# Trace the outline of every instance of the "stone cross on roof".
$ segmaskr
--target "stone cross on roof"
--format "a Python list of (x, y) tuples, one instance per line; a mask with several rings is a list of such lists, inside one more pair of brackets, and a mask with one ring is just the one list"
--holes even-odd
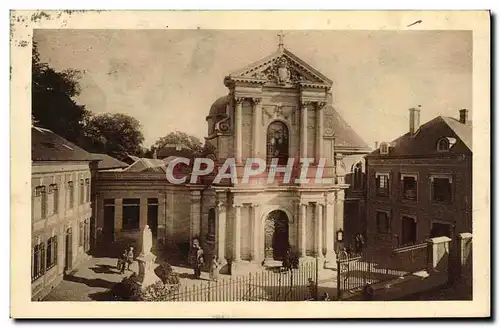
[(279, 32), (281, 33), (278, 33), (279, 44), (278, 45), (279, 50), (283, 50), (284, 48), (284, 36), (285, 36), (283, 31)]

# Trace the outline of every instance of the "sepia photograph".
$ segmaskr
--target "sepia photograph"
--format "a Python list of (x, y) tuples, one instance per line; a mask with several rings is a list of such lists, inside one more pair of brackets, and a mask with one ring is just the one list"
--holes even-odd
[[(478, 236), (489, 252), (489, 204), (476, 203), (477, 170), (476, 159), (489, 170), (489, 148), (485, 144), (477, 157), (476, 138), (489, 141), (489, 132), (475, 127), (489, 115), (489, 98), (484, 98), (481, 108), (476, 107), (475, 37), (471, 28), (431, 28), (419, 16), (393, 29), (289, 27), (263, 28), (169, 27), (167, 18), (160, 26), (139, 21), (138, 26), (107, 28), (91, 25), (71, 26), (70, 20), (100, 13), (51, 11), (30, 13), (11, 11), (11, 21), (21, 25), (48, 22), (46, 27), (32, 29), (26, 44), (11, 38), (11, 49), (20, 48), (31, 61), (23, 64), (29, 87), (23, 118), (27, 121), (17, 134), (24, 134), (31, 155), (30, 178), (21, 176), (29, 192), (23, 201), (25, 230), (23, 243), (30, 243), (31, 259), (30, 303), (53, 308), (67, 302), (136, 303), (207, 304), (226, 302), (297, 304), (364, 307), (375, 303), (412, 307), (424, 300), (430, 311), (451, 301), (478, 302), (475, 250)], [(476, 11), (474, 18), (489, 32), (489, 13)], [(479, 235), (476, 221), (480, 206), (488, 210)], [(489, 258), (480, 273), (489, 281)], [(13, 278), (28, 289), (24, 276)], [(479, 297), (490, 300), (489, 286)], [(117, 19), (120, 12), (103, 12)], [(490, 83), (488, 74), (479, 78)], [(489, 49), (486, 57), (489, 72)]]

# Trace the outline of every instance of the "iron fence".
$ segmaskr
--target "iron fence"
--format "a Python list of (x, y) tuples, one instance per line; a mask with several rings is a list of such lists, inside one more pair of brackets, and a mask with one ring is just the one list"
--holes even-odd
[(172, 292), (168, 300), (171, 301), (197, 301), (208, 302), (231, 301), (302, 301), (317, 297), (317, 266), (315, 262), (307, 262), (300, 265), (295, 269), (285, 270), (282, 267), (255, 273), (251, 273), (245, 276), (239, 276), (221, 279), (217, 281), (208, 281), (192, 286), (180, 286), (177, 290)]
[(387, 261), (383, 261), (368, 254), (347, 254), (347, 252), (341, 252), (338, 254), (337, 265), (337, 299), (340, 300), (344, 298), (348, 295), (362, 290), (367, 285), (382, 281), (394, 279), (395, 278), (410, 273), (408, 272), (394, 267), (390, 257)]

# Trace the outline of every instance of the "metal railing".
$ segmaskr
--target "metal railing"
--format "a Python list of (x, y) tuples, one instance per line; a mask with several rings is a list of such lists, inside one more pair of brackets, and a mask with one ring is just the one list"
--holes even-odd
[(317, 267), (315, 262), (307, 262), (302, 264), (296, 269), (286, 270), (282, 268), (277, 268), (255, 273), (251, 273), (245, 276), (239, 276), (221, 279), (217, 281), (208, 281), (192, 286), (181, 286), (176, 290), (172, 292), (168, 300), (171, 301), (201, 301), (205, 302), (234, 301), (302, 301), (317, 297), (316, 293), (317, 289)]
[(351, 255), (341, 251), (338, 255), (337, 264), (337, 299), (340, 300), (344, 298), (348, 295), (362, 290), (367, 285), (382, 281), (394, 279), (394, 278), (408, 274), (409, 272), (395, 267), (390, 257), (385, 262), (380, 260), (380, 258), (375, 258), (368, 254), (357, 254)]

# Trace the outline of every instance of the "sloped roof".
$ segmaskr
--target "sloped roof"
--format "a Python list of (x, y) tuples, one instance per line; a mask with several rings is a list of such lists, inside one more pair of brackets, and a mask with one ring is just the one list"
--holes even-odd
[(364, 141), (354, 130), (341, 116), (332, 106), (328, 106), (325, 110), (324, 117), (324, 128), (332, 129), (335, 137), (335, 148), (338, 150), (342, 150), (348, 153), (350, 152), (368, 153), (371, 149)]
[(185, 157), (189, 158), (193, 156), (193, 151), (187, 147), (183, 144), (169, 144), (157, 151), (157, 157), (162, 159), (167, 157), (174, 156), (181, 157)]
[(472, 127), (470, 123), (466, 124), (464, 124), (460, 123), (457, 119), (450, 117), (441, 117), (455, 133), (468, 148), (472, 151)]
[(96, 160), (99, 160), (98, 165), (98, 170), (103, 170), (119, 168), (125, 168), (129, 166), (129, 165), (107, 154), (91, 153), (92, 157)]
[(72, 143), (48, 129), (37, 127), (32, 127), (32, 161), (92, 161), (93, 159), (92, 154), (91, 154), (78, 146)]
[(126, 168), (124, 171), (131, 172), (165, 172), (164, 167), (166, 166), (165, 162), (159, 159), (143, 158), (138, 158), (138, 160)]
[(392, 145), (388, 155), (380, 155), (380, 148), (367, 155), (367, 157), (408, 156), (423, 156), (437, 154), (443, 154), (443, 152), (437, 150), (437, 143), (440, 138), (455, 138), (456, 141), (445, 154), (463, 154), (472, 152), (472, 127), (468, 124), (463, 124), (453, 118), (449, 117), (437, 116), (437, 117), (425, 123), (412, 135), (408, 132), (391, 142)]

